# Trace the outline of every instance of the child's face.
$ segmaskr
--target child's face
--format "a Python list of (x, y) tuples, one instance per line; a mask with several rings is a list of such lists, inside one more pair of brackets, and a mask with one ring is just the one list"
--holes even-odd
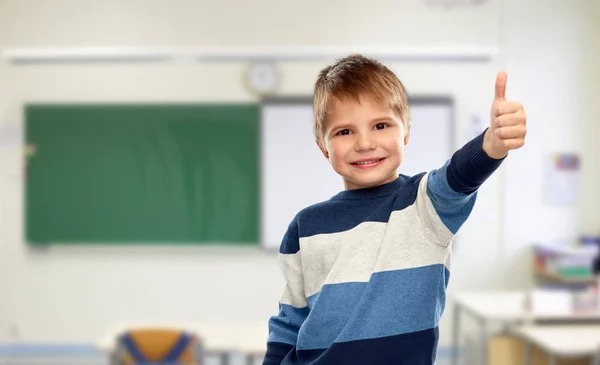
[(405, 130), (403, 122), (389, 106), (362, 97), (361, 102), (333, 100), (331, 111), (324, 126), (323, 135), (323, 141), (319, 146), (332, 165), (333, 169), (344, 178), (345, 189), (354, 189), (371, 187), (394, 181), (398, 176), (398, 169), (403, 159), (404, 149), (409, 137), (409, 130)]

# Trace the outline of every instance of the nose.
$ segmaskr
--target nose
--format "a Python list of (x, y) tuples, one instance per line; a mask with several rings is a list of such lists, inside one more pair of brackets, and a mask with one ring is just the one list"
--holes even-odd
[(376, 147), (376, 142), (374, 136), (370, 133), (356, 133), (355, 150), (358, 152), (374, 150)]

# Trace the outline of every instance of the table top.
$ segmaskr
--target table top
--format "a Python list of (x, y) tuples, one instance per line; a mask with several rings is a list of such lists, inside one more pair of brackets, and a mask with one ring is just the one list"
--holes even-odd
[(501, 319), (508, 320), (519, 319), (525, 315), (526, 295), (524, 292), (462, 292), (452, 296), (455, 303), (460, 305), (465, 309), (480, 317), (491, 319)]
[(516, 333), (530, 342), (540, 347), (547, 352), (558, 356), (567, 357), (571, 357), (590, 356), (600, 352), (600, 325), (559, 325), (557, 326), (522, 326), (515, 329)]
[(535, 313), (528, 310), (527, 307), (528, 293), (524, 291), (490, 291), (488, 292), (462, 292), (451, 296), (454, 302), (478, 317), (487, 319), (509, 321), (536, 320), (567, 320), (571, 319), (578, 320), (600, 320), (600, 312), (592, 313)]

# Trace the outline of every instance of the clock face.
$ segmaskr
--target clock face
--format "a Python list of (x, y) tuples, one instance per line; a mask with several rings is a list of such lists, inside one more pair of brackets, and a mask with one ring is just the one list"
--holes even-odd
[(257, 94), (262, 95), (273, 93), (277, 89), (278, 83), (278, 75), (277, 70), (274, 64), (267, 62), (260, 62), (258, 63), (253, 63), (250, 67), (247, 76), (247, 83), (251, 91)]

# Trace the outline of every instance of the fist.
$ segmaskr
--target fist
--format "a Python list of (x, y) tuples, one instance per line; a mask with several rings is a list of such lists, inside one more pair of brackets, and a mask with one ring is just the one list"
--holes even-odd
[(527, 131), (526, 126), (526, 116), (523, 107), (520, 103), (507, 101), (505, 95), (507, 75), (504, 71), (497, 74), (495, 89), (495, 95), (491, 110), (490, 127), (487, 131), (484, 137), (483, 149), (489, 156), (496, 159), (500, 159), (506, 156), (509, 151), (521, 148), (524, 144)]

